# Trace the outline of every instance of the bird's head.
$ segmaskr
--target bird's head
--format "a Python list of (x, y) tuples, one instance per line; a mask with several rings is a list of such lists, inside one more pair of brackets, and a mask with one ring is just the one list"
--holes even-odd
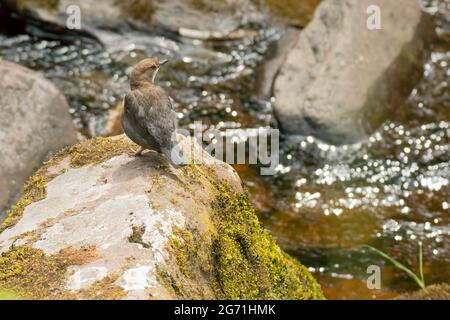
[(134, 68), (131, 74), (130, 79), (130, 83), (132, 88), (147, 83), (154, 83), (157, 74), (161, 66), (168, 62), (168, 60), (164, 60), (160, 61), (155, 58), (147, 58), (140, 61)]

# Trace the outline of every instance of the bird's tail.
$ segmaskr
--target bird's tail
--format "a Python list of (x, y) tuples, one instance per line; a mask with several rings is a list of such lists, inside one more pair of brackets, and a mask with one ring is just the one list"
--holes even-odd
[(183, 151), (181, 148), (175, 147), (173, 147), (175, 148), (162, 150), (162, 151), (165, 155), (171, 164), (175, 167), (183, 167), (189, 164), (187, 159), (185, 155), (184, 156)]

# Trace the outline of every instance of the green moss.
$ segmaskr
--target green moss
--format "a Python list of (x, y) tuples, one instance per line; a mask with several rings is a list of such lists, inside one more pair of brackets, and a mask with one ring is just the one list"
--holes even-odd
[(135, 243), (140, 244), (145, 248), (150, 248), (150, 245), (144, 242), (142, 238), (145, 232), (145, 226), (139, 226), (133, 225), (132, 228), (132, 234), (128, 237), (128, 241), (131, 243)]
[(39, 172), (30, 178), (25, 184), (22, 198), (18, 202), (17, 204), (8, 211), (7, 217), (0, 226), (0, 233), (4, 231), (4, 230), (13, 226), (19, 221), (23, 214), (25, 207), (34, 202), (44, 199), (46, 196), (46, 178)]
[[(191, 232), (184, 230), (176, 229), (174, 232), (174, 236), (172, 239), (172, 247), (171, 252), (175, 253), (175, 254), (176, 260), (181, 272), (188, 277), (193, 277), (199, 272), (211, 272), (210, 263), (210, 256), (206, 254), (205, 250), (202, 250), (202, 247), (206, 241), (196, 229)], [(182, 252), (185, 254), (176, 254), (178, 252)]]
[(182, 171), (183, 171), (184, 176), (186, 176), (189, 180), (191, 182), (197, 182), (202, 174), (201, 170), (198, 167), (192, 160), (187, 166), (183, 167)]
[(67, 263), (57, 255), (47, 257), (42, 250), (25, 247), (15, 247), (0, 256), (0, 287), (9, 290), (27, 298), (38, 299), (43, 299), (55, 294), (51, 291), (59, 289), (63, 286), (63, 281), (67, 266)]
[(207, 282), (215, 297), (221, 299), (324, 299), (321, 288), (305, 267), (281, 251), (269, 234), (261, 227), (253, 208), (245, 194), (237, 193), (225, 182), (215, 186), (217, 195), (212, 205), (213, 211), (210, 216), (215, 229), (209, 241), (201, 237), (198, 231), (194, 230), (177, 231), (170, 243), (170, 250), (175, 258), (180, 274), (175, 271), (163, 273), (162, 281), (179, 297), (192, 296), (192, 289), (200, 290), (195, 284)]
[(132, 142), (122, 139), (115, 139), (99, 137), (84, 141), (69, 148), (64, 151), (66, 153), (70, 156), (70, 166), (77, 168), (89, 165), (93, 165), (101, 163), (116, 156), (123, 154), (127, 154), (133, 153), (133, 146), (135, 146)]
[[(79, 299), (87, 296), (91, 297), (93, 292), (100, 287), (100, 283), (96, 283), (83, 291), (75, 293), (67, 293), (65, 287), (66, 277), (66, 273), (69, 266), (82, 265), (98, 259), (98, 255), (95, 247), (91, 246), (78, 249), (71, 247), (65, 249), (54, 255), (47, 255), (41, 250), (23, 246), (18, 247), (13, 247), (8, 251), (0, 255), (0, 287), (8, 292), (12, 292), (21, 297), (32, 299)], [(114, 298), (117, 294), (117, 288), (113, 287), (107, 280), (103, 287), (108, 288)]]
[(43, 234), (45, 233), (46, 229), (54, 225), (55, 219), (53, 218), (49, 218), (44, 222), (39, 225), (39, 227), (34, 230), (25, 232), (16, 236), (12, 238), (13, 242), (12, 245), (14, 246), (17, 240), (21, 240), (23, 241), (21, 245), (29, 245), (36, 242), (40, 240)]
[(306, 268), (282, 252), (271, 237), (260, 225), (253, 208), (245, 194), (233, 192), (227, 184), (222, 183), (218, 187), (219, 194), (214, 204), (213, 221), (217, 229), (217, 238), (213, 240), (214, 262), (215, 273), (218, 281), (218, 286), (216, 290), (222, 298), (234, 299), (322, 299), (323, 295), (319, 286)]
[(63, 173), (64, 171), (52, 175), (47, 173), (47, 169), (58, 163), (67, 156), (69, 148), (65, 148), (43, 164), (41, 168), (31, 177), (28, 180), (24, 185), (23, 190), (23, 194), (19, 201), (8, 211), (6, 219), (0, 225), (0, 233), (4, 231), (4, 230), (13, 226), (19, 221), (23, 214), (25, 208), (32, 203), (45, 199), (47, 195), (46, 188), (46, 184), (58, 175)]
[(212, 266), (211, 253), (209, 249), (205, 244), (209, 242), (196, 230), (189, 231), (176, 228), (173, 232), (174, 234), (168, 246), (168, 251), (175, 260), (173, 265), (177, 268), (169, 269), (159, 266), (157, 270), (158, 281), (163, 284), (168, 291), (171, 292), (173, 297), (184, 299), (211, 299), (213, 296), (209, 287), (209, 283), (214, 280), (212, 277)]

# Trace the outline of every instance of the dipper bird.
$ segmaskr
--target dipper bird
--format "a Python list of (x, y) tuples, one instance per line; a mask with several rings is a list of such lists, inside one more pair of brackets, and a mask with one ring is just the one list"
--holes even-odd
[(173, 165), (178, 166), (186, 163), (185, 159), (177, 152), (171, 152), (176, 145), (175, 132), (177, 128), (177, 116), (173, 109), (172, 103), (168, 94), (160, 87), (155, 84), (155, 78), (161, 66), (168, 62), (167, 60), (162, 61), (152, 58), (148, 58), (139, 62), (132, 71), (130, 78), (130, 83), (131, 91), (125, 96), (124, 111), (122, 117), (122, 124), (125, 134), (134, 142), (140, 146), (137, 156), (141, 155), (143, 151), (147, 149), (156, 151), (165, 155)]

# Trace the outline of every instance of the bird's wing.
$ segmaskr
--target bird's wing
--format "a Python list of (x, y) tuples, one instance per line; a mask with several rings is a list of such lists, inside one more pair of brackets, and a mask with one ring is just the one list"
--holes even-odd
[(173, 110), (174, 110), (173, 106), (174, 104), (174, 102), (173, 97), (172, 99), (169, 95), (170, 108)]
[(140, 90), (134, 90), (126, 95), (125, 100), (126, 108), (125, 112), (129, 111), (134, 118), (134, 123), (139, 124), (139, 126), (151, 136), (159, 146), (162, 149), (172, 148), (172, 134), (175, 132), (177, 124), (176, 115), (172, 108), (172, 104), (168, 95), (163, 90), (159, 90), (155, 92), (147, 92)]

